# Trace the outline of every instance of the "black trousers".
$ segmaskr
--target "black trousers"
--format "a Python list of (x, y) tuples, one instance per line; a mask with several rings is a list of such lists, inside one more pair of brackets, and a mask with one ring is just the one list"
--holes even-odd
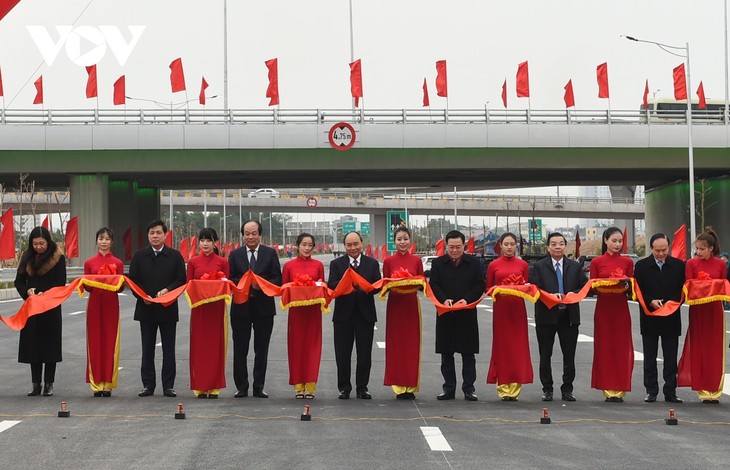
[(371, 357), (374, 334), (374, 323), (365, 321), (358, 312), (352, 312), (350, 321), (340, 322), (334, 322), (334, 343), (337, 371), (338, 390), (349, 393), (352, 389), (351, 376), (351, 362), (353, 342), (356, 348), (356, 370), (355, 374), (356, 392), (367, 391), (371, 368)]
[[(462, 359), (462, 391), (465, 393), (475, 393), (475, 388), (474, 384), (476, 379), (476, 363), (475, 354), (471, 353), (461, 353)], [(454, 357), (454, 353), (441, 353), (441, 371), (444, 379), (443, 390), (446, 393), (454, 393), (456, 389), (456, 373)]]
[(644, 385), (648, 394), (658, 395), (659, 388), (658, 383), (657, 359), (659, 339), (661, 338), (663, 359), (664, 359), (663, 372), (664, 383), (663, 392), (665, 396), (675, 396), (677, 384), (677, 361), (679, 337), (675, 335), (642, 335), (642, 339), (644, 356)]
[(42, 375), (45, 383), (54, 383), (55, 377), (56, 367), (57, 363), (54, 362), (50, 363), (45, 363), (45, 373), (43, 373), (43, 369), (44, 363), (30, 363), (32, 378), (32, 383), (41, 383), (41, 379)]
[(247, 359), (252, 331), (254, 336), (254, 343), (253, 390), (263, 392), (267, 367), (269, 346), (274, 322), (274, 316), (269, 314), (260, 314), (252, 309), (244, 313), (238, 312), (231, 312), (231, 324), (234, 354), (233, 367), (234, 382), (238, 391), (249, 391), (249, 380), (247, 364)]
[(157, 334), (157, 330), (159, 329), (162, 346), (162, 352), (163, 356), (162, 365), (162, 383), (163, 389), (173, 389), (176, 375), (175, 349), (176, 335), (176, 322), (156, 322), (140, 321), (141, 340), (142, 344), (141, 377), (144, 388), (154, 390), (156, 386), (155, 353)]
[(555, 336), (557, 333), (563, 358), (563, 369), (561, 393), (572, 393), (575, 376), (575, 356), (579, 329), (579, 325), (571, 324), (567, 313), (560, 313), (558, 317), (558, 324), (536, 324), (536, 331), (540, 358), (539, 373), (544, 392), (553, 393), (553, 381), (551, 361), (554, 347)]

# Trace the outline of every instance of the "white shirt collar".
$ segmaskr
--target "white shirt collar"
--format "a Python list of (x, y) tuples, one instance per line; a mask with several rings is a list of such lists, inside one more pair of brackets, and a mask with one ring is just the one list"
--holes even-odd
[(354, 261), (357, 261), (358, 265), (358, 267), (361, 263), (361, 256), (363, 255), (359, 254), (357, 258), (352, 258), (352, 257), (348, 255), (349, 260), (349, 264), (351, 264), (352, 265)]

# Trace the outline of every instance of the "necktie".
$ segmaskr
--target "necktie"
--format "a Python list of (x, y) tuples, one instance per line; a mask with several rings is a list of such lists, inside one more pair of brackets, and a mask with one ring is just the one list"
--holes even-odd
[(559, 293), (563, 294), (564, 292), (564, 284), (562, 272), (560, 265), (560, 263), (556, 263), (555, 266), (555, 271), (558, 283), (558, 287)]
[(249, 250), (250, 252), (249, 269), (253, 272), (256, 264), (256, 258), (255, 251), (253, 250)]
[(657, 264), (659, 268), (660, 272), (661, 272), (663, 267), (664, 261), (657, 261)]
[(357, 269), (359, 265), (357, 259), (354, 259), (352, 263), (352, 265), (353, 269)]

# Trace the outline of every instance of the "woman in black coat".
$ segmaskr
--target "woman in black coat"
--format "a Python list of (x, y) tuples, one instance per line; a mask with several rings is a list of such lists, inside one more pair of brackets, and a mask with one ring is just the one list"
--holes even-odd
[[(37, 396), (41, 394), (41, 379), (43, 375), (44, 383), (42, 392), (43, 396), (51, 396), (53, 392), (53, 384), (55, 377), (56, 363), (62, 361), (61, 344), (61, 335), (62, 329), (61, 306), (55, 308), (29, 318), (25, 326), (20, 333), (18, 362), (31, 364), (32, 389), (28, 396)], [(33, 228), (29, 236), (29, 246), (21, 257), (15, 281), (15, 287), (23, 299), (40, 294), (53, 287), (66, 285), (66, 273), (65, 258), (62, 251), (51, 238), (49, 230), (41, 226)], [(45, 375), (42, 371), (45, 363)]]

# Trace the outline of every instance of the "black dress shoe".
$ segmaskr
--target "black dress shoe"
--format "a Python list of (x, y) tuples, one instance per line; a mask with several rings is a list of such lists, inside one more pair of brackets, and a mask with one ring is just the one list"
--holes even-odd
[(53, 394), (53, 383), (45, 383), (43, 387), (43, 396), (52, 396)]
[(96, 391), (98, 392), (94, 392), (93, 395), (95, 397), (103, 397), (103, 391)]
[(656, 394), (647, 394), (644, 400), (644, 402), (650, 403), (655, 402), (656, 402), (657, 396)]
[(372, 398), (371, 394), (367, 391), (361, 391), (357, 393), (357, 398), (362, 399), (368, 399), (368, 400)]
[(246, 390), (239, 390), (234, 394), (234, 398), (238, 398), (247, 397), (248, 395), (248, 391)]
[(561, 398), (564, 401), (574, 402), (576, 401), (576, 397), (570, 392), (566, 392), (568, 393), (562, 393)]
[(111, 391), (103, 391), (102, 394), (103, 397), (111, 397), (112, 393)]
[(267, 393), (266, 393), (262, 390), (255, 390), (253, 391), (253, 395), (254, 397), (263, 398), (267, 398), (269, 397)]
[(350, 392), (346, 391), (340, 391), (338, 397), (338, 399), (349, 399), (350, 395)]
[(473, 392), (465, 392), (464, 395), (464, 399), (468, 401), (477, 401), (478, 399), (477, 395)]
[(208, 395), (204, 393), (200, 393), (202, 394), (198, 394), (197, 397), (199, 399), (207, 399), (208, 397)]
[(217, 394), (208, 394), (207, 398), (208, 397), (210, 399), (215, 399), (219, 398), (219, 395)]
[(436, 397), (438, 401), (439, 400), (451, 400), (455, 399), (455, 393), (453, 392), (443, 392)]
[(154, 389), (145, 388), (140, 392), (139, 391), (138, 396), (141, 397), (145, 397), (154, 395)]
[(553, 401), (553, 392), (545, 391), (542, 396), (542, 401)]
[(396, 399), (401, 400), (415, 400), (415, 394), (410, 392), (403, 392), (405, 393), (398, 394), (396, 395)]
[(31, 392), (28, 393), (27, 396), (37, 396), (41, 394), (41, 384), (39, 383), (33, 383)]
[(608, 397), (604, 400), (607, 402), (622, 403), (624, 401), (622, 397)]
[(665, 395), (665, 402), (678, 403), (683, 403), (683, 400), (674, 395), (668, 396), (670, 395)]
[(173, 389), (169, 388), (168, 389), (164, 389), (163, 394), (166, 397), (177, 397), (177, 395), (175, 391)]

